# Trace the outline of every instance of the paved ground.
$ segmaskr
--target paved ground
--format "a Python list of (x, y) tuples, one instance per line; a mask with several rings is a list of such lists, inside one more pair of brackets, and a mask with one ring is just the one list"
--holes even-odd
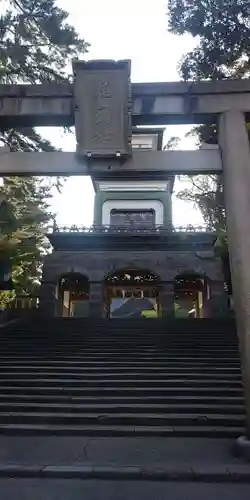
[(98, 438), (51, 436), (32, 437), (0, 436), (0, 500), (83, 500), (219, 500), (250, 500), (250, 464), (246, 464), (243, 460), (235, 458), (231, 453), (232, 441), (227, 439), (169, 438)]
[(88, 438), (82, 437), (44, 436), (38, 437), (0, 436), (0, 464), (41, 465), (70, 465), (74, 463), (86, 465), (146, 466), (165, 464), (176, 464), (189, 466), (198, 465), (223, 465), (227, 466), (244, 463), (242, 459), (236, 459), (231, 452), (233, 441), (226, 439), (192, 438), (145, 438), (141, 437), (133, 438)]
[(13, 479), (0, 479), (0, 484), (1, 500), (8, 500), (12, 499), (19, 500), (127, 500), (221, 500), (224, 498), (227, 500), (249, 500), (250, 496), (250, 485), (241, 484), (183, 483), (146, 482), (134, 481), (111, 481), (51, 480)]

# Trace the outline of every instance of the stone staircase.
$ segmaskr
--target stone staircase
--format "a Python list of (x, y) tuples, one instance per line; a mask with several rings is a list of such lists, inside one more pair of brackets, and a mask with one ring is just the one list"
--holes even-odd
[(235, 327), (232, 321), (208, 320), (181, 320), (173, 321), (149, 319), (127, 320), (54, 319), (49, 321), (38, 319), (21, 325), (16, 324), (1, 334), (0, 343), (0, 434), (26, 434), (100, 436), (213, 437), (236, 438), (245, 432), (245, 409), (239, 357)]

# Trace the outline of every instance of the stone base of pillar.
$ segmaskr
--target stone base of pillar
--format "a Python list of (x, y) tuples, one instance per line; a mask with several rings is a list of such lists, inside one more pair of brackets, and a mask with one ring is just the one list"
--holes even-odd
[(94, 318), (101, 318), (105, 315), (103, 315), (103, 310), (102, 303), (95, 301), (97, 302), (90, 302), (89, 307), (89, 317)]
[(230, 315), (230, 311), (227, 298), (223, 296), (215, 296), (211, 298), (210, 303), (210, 317), (226, 317)]
[(162, 307), (162, 317), (167, 318), (174, 318), (174, 311), (173, 307)]
[(235, 442), (233, 448), (233, 452), (235, 456), (244, 458), (245, 459), (248, 461), (250, 461), (250, 439), (249, 439), (245, 436), (240, 436)]

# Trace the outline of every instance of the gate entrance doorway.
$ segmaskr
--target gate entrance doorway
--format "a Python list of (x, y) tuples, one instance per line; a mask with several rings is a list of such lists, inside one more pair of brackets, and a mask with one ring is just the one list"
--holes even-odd
[(123, 269), (105, 277), (105, 283), (104, 295), (106, 316), (112, 318), (157, 318), (159, 315), (159, 292), (160, 278), (152, 273), (148, 271), (137, 269)]
[(58, 286), (59, 312), (59, 315), (63, 317), (87, 317), (89, 313), (89, 289), (90, 287), (88, 278), (86, 276), (79, 273), (68, 273), (60, 278)]
[(202, 318), (206, 317), (206, 311), (208, 302), (210, 298), (210, 290), (207, 281), (206, 277), (195, 274), (190, 273), (188, 274), (183, 274), (176, 276), (175, 281), (174, 287), (175, 297), (175, 317), (185, 317)]

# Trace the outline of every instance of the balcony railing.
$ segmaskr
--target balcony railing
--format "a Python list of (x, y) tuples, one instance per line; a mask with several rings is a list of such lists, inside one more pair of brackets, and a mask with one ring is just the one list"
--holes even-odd
[(57, 233), (68, 233), (105, 234), (150, 234), (167, 234), (183, 232), (186, 233), (213, 233), (214, 231), (210, 229), (205, 225), (190, 225), (170, 227), (169, 228), (163, 225), (146, 226), (128, 225), (121, 226), (111, 225), (94, 225), (90, 227), (81, 226), (77, 225), (54, 225), (50, 232)]

